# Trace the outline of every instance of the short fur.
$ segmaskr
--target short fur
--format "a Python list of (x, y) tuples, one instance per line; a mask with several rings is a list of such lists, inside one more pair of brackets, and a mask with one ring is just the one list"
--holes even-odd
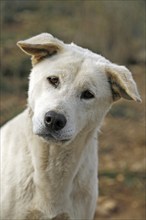
[[(98, 133), (103, 119), (114, 101), (122, 97), (137, 101), (141, 101), (134, 81), (131, 74), (127, 68), (112, 63), (103, 57), (80, 47), (74, 44), (66, 44), (47, 33), (43, 33), (30, 39), (18, 42), (18, 46), (26, 53), (32, 56), (33, 67), (30, 76), (28, 96), (28, 108), (22, 113), (3, 126), (1, 130), (1, 151), (2, 155), (1, 194), (1, 219), (7, 219), (11, 220), (22, 219), (35, 219), (39, 220), (44, 219), (71, 219), (93, 219), (95, 211), (98, 192), (97, 169), (98, 165), (97, 150), (97, 143)], [(44, 123), (45, 114), (49, 111), (54, 111), (65, 116), (67, 121), (65, 127), (53, 134), (51, 139), (49, 132)], [(59, 81), (56, 89), (47, 78), (52, 76), (58, 77)], [(93, 97), (87, 98), (81, 97), (84, 91), (92, 92)]]

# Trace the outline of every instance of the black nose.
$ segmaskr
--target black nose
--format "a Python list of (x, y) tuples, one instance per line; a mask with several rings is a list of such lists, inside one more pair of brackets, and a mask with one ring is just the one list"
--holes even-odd
[(54, 111), (50, 111), (46, 113), (45, 116), (44, 122), (46, 127), (53, 131), (58, 131), (64, 128), (66, 124), (67, 121), (64, 115), (62, 114), (57, 113)]

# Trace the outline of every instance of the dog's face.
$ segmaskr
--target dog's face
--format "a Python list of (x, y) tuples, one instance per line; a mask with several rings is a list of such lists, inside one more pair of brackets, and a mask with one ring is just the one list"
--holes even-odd
[(78, 134), (82, 135), (82, 132), (89, 132), (94, 129), (99, 127), (103, 118), (108, 110), (113, 101), (123, 97), (129, 99), (133, 99), (140, 102), (140, 98), (137, 91), (135, 83), (129, 71), (125, 68), (111, 63), (106, 59), (87, 50), (79, 47), (73, 44), (67, 45), (48, 34), (42, 34), (25, 41), (18, 42), (18, 45), (27, 53), (32, 55), (32, 60), (34, 65), (30, 76), (29, 95), (28, 99), (29, 105), (33, 113), (32, 119), (33, 127), (33, 132), (48, 141), (53, 141), (61, 143), (72, 141)]
[(96, 127), (100, 122), (112, 101), (111, 91), (110, 86), (105, 75), (101, 70), (100, 65), (96, 63), (89, 58), (77, 57), (73, 58), (72, 54), (68, 54), (68, 57), (58, 57), (57, 60), (50, 60), (46, 59), (35, 66), (32, 71), (30, 79), (29, 104), (33, 112), (33, 132), (47, 139), (53, 139), (59, 141), (66, 141), (74, 139), (77, 134), (84, 129), (87, 131)]

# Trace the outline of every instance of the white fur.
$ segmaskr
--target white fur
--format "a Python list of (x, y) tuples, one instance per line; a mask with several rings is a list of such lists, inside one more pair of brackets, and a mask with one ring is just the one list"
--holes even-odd
[[(28, 95), (28, 107), (25, 111), (9, 122), (2, 128), (1, 133), (2, 152), (1, 199), (1, 219), (51, 219), (64, 213), (67, 215), (68, 219), (93, 219), (95, 211), (98, 191), (97, 172), (98, 163), (97, 154), (97, 134), (103, 119), (113, 102), (111, 88), (106, 71), (107, 66), (113, 67), (111, 63), (100, 55), (95, 54), (72, 43), (67, 45), (48, 34), (42, 34), (23, 42), (33, 44), (38, 43), (38, 39), (43, 46), (43, 38), (46, 45), (47, 40), (54, 44), (60, 45), (61, 49), (52, 57), (43, 59), (34, 66), (31, 71)], [(65, 115), (67, 122), (64, 128), (58, 131), (53, 141), (45, 139), (39, 136), (45, 130), (44, 117), (47, 112), (52, 110)], [(55, 88), (48, 82), (47, 77), (52, 75), (59, 76), (60, 82), (59, 88)], [(81, 93), (87, 89), (91, 90), (95, 98), (86, 100), (81, 98)], [(139, 99), (136, 86), (132, 93)], [(66, 143), (61, 141), (68, 138)], [(116, 65), (117, 69), (120, 66)]]

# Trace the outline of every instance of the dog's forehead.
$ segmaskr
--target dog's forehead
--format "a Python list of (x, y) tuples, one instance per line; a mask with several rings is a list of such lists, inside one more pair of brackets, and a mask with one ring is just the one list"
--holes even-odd
[(95, 80), (101, 76), (100, 72), (104, 72), (103, 69), (100, 64), (104, 62), (108, 62), (105, 58), (99, 55), (94, 53), (87, 49), (82, 48), (74, 44), (70, 44), (66, 46), (66, 50), (60, 54), (59, 54), (55, 56), (51, 58), (53, 59), (47, 58), (35, 66), (33, 70), (31, 71), (36, 73), (32, 74), (36, 76), (37, 73), (37, 78), (38, 80), (42, 78), (47, 77), (52, 75), (61, 77), (63, 79), (69, 83), (69, 81), (72, 82), (75, 80), (82, 80), (87, 82), (93, 79)]

